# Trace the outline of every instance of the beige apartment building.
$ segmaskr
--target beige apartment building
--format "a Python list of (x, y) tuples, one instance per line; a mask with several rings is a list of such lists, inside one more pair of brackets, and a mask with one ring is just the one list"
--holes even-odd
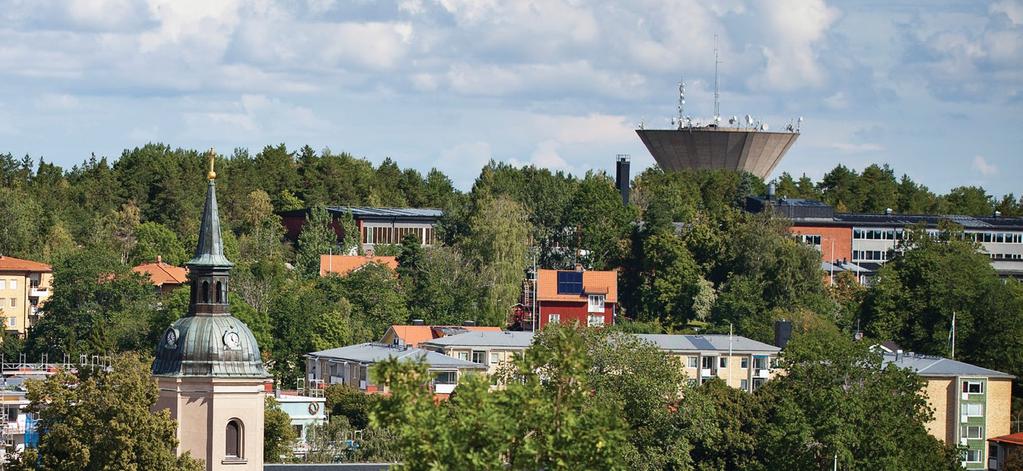
[(744, 337), (733, 335), (680, 335), (658, 334), (640, 334), (636, 336), (652, 343), (665, 352), (678, 358), (687, 377), (694, 384), (700, 384), (712, 378), (720, 378), (729, 386), (751, 392), (757, 389), (765, 382), (777, 375), (781, 371), (774, 367), (781, 348)]
[(51, 266), (43, 263), (0, 255), (0, 308), (5, 330), (24, 336), (28, 330), (39, 320), (39, 309), (51, 296), (51, 288), (53, 275)]

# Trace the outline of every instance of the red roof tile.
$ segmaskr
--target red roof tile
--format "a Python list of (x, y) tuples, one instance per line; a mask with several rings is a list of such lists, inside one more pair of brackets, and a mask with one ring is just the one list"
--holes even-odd
[(1023, 432), (1017, 433), (996, 437), (989, 439), (989, 441), (1001, 443), (1005, 444), (1018, 445), (1023, 446)]
[(16, 258), (8, 256), (4, 256), (0, 255), (0, 271), (21, 271), (44, 272), (52, 272), (52, 267), (44, 263)]
[(537, 299), (541, 301), (572, 301), (576, 302), (585, 301), (588, 294), (604, 294), (606, 303), (617, 303), (617, 270), (603, 271), (583, 271), (583, 291), (582, 295), (572, 294), (558, 294), (557, 289), (557, 276), (558, 270), (539, 270), (537, 283), (538, 287)]
[(148, 275), (152, 282), (156, 286), (161, 286), (166, 284), (179, 285), (187, 283), (187, 268), (179, 267), (165, 263), (159, 259), (155, 263), (142, 264), (131, 269), (133, 272)]
[(329, 273), (335, 273), (344, 276), (372, 262), (382, 264), (393, 270), (397, 270), (398, 264), (396, 257), (392, 256), (327, 255), (321, 255), (320, 262), (320, 276), (325, 276)]

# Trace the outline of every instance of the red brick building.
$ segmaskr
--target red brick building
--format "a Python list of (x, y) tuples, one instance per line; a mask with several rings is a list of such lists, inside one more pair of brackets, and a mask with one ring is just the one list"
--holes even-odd
[(606, 271), (546, 270), (539, 270), (537, 278), (537, 313), (539, 321), (539, 329), (552, 322), (574, 322), (590, 326), (614, 325), (617, 309), (617, 270)]

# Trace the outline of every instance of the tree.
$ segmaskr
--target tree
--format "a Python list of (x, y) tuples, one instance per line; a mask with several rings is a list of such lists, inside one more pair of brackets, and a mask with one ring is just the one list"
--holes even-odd
[(924, 425), (933, 417), (923, 392), (924, 380), (911, 371), (882, 363), (881, 354), (872, 350), (867, 342), (855, 342), (848, 336), (831, 329), (821, 329), (793, 337), (781, 359), (786, 373), (765, 384), (759, 391), (768, 406), (765, 430), (761, 435), (760, 446), (767, 469), (828, 469), (836, 459), (841, 469), (951, 470), (960, 468), (958, 454), (928, 433)]
[(948, 210), (953, 214), (959, 214), (975, 216), (990, 216), (993, 212), (994, 203), (992, 197), (987, 194), (983, 188), (974, 186), (954, 187), (945, 198), (948, 204)]
[(765, 403), (758, 396), (737, 388), (727, 386), (725, 382), (718, 378), (712, 378), (690, 392), (690, 396), (702, 398), (710, 409), (711, 423), (701, 429), (701, 433), (694, 435), (691, 455), (694, 462), (699, 463), (699, 470), (748, 470), (752, 471), (768, 469), (762, 461), (763, 446), (760, 442), (760, 436), (764, 429)]
[(311, 427), (307, 432), (307, 441), (309, 448), (305, 461), (309, 463), (388, 463), (403, 462), (404, 455), (394, 432), (387, 428), (361, 428), (353, 426), (342, 416), (332, 416), (327, 424)]
[(366, 394), (354, 387), (342, 384), (334, 384), (327, 387), (324, 392), (327, 408), (330, 412), (331, 417), (344, 417), (349, 425), (356, 429), (365, 429), (369, 424), (369, 413), (377, 396)]
[(19, 189), (3, 187), (0, 191), (0, 253), (25, 258), (30, 258), (34, 247), (38, 242), (39, 231), (37, 215), (42, 211), (34, 200)]
[(572, 229), (575, 234), (568, 242), (567, 247), (586, 254), (583, 258), (576, 261), (595, 269), (606, 269), (610, 263), (621, 258), (621, 241), (624, 237), (631, 218), (628, 209), (622, 205), (621, 196), (615, 188), (611, 179), (602, 173), (588, 172), (586, 176), (580, 183), (567, 209), (564, 220), (564, 227)]
[(265, 401), (264, 422), (264, 458), (267, 462), (274, 463), (279, 462), (291, 456), (293, 442), (298, 438), (295, 430), (292, 426), (290, 417), (279, 405), (274, 397), (268, 396)]
[(389, 267), (375, 263), (370, 263), (340, 280), (343, 287), (344, 295), (351, 304), (351, 309), (370, 330), (376, 338), (381, 337), (388, 327), (393, 324), (406, 322), (408, 318), (406, 301), (399, 287), (397, 276)]
[(51, 226), (47, 234), (43, 252), (43, 257), (48, 263), (53, 264), (58, 263), (74, 253), (78, 248), (70, 232), (62, 222), (58, 221)]
[(469, 232), (462, 244), (461, 248), (468, 261), (486, 281), (488, 297), (485, 310), (476, 321), (486, 325), (500, 325), (507, 322), (511, 306), (518, 301), (527, 260), (527, 240), (529, 229), (522, 206), (509, 198), (501, 197), (493, 198), (484, 194), (478, 203), (469, 221)]
[(314, 278), (319, 276), (320, 262), (320, 255), (338, 251), (337, 237), (332, 226), (332, 217), (324, 206), (312, 208), (298, 238), (298, 251), (296, 263), (296, 267), (305, 278)]
[(402, 469), (435, 469), (439, 467), (460, 469), (625, 469), (626, 425), (619, 405), (593, 399), (591, 392), (594, 385), (588, 378), (585, 345), (577, 329), (549, 328), (544, 331), (546, 348), (531, 348), (517, 361), (512, 375), (517, 381), (508, 381), (503, 389), (490, 391), (490, 380), (482, 375), (469, 375), (461, 381), (456, 392), (448, 401), (435, 402), (429, 389), (423, 387), (429, 376), (424, 364), (389, 360), (379, 363), (372, 373), (391, 393), (382, 397), (371, 413), (370, 422), (375, 426), (399, 423), (404, 425), (395, 430), (397, 443), (405, 453)]
[(97, 470), (114, 469), (137, 470), (204, 470), (201, 462), (187, 454), (176, 456), (176, 426), (166, 410), (151, 412), (159, 394), (156, 384), (150, 376), (149, 365), (135, 353), (113, 356), (111, 369), (81, 370), (78, 377), (62, 370), (42, 381), (28, 381), (29, 411), (36, 414), (45, 427), (41, 429), (38, 453), (25, 453), (19, 465), (24, 469), (71, 470)]
[(424, 249), (414, 240), (409, 244), (403, 244), (403, 250), (398, 259), (399, 265), (398, 270), (400, 285), (407, 303), (410, 319), (422, 319), (426, 324), (457, 325), (466, 320), (476, 319), (479, 311), (485, 306), (487, 287), (477, 271), (472, 268), (457, 249), (443, 246)]
[(159, 257), (171, 265), (182, 265), (188, 258), (183, 245), (178, 239), (175, 233), (162, 224), (154, 222), (147, 222), (139, 225), (136, 230), (136, 237), (137, 241), (131, 252), (129, 264), (134, 265), (153, 262)]

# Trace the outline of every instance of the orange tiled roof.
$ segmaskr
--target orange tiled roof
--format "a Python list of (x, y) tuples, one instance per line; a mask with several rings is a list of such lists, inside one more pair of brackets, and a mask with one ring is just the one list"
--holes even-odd
[(1018, 445), (1023, 445), (1023, 432), (1007, 435), (1001, 436), (989, 439), (989, 441), (1007, 444)]
[(166, 284), (179, 285), (187, 283), (187, 268), (179, 267), (162, 262), (162, 260), (158, 258), (157, 262), (144, 264), (132, 268), (132, 272), (148, 275), (152, 282), (156, 286), (161, 286)]
[(612, 303), (617, 303), (617, 270), (605, 271), (583, 271), (583, 295), (567, 294), (557, 294), (557, 276), (558, 270), (540, 270), (538, 275), (538, 292), (537, 299), (541, 301), (572, 301), (577, 302), (586, 300), (586, 296), (590, 294), (605, 294), (605, 302)]
[(392, 325), (391, 328), (396, 336), (401, 339), (404, 344), (414, 347), (418, 347), (420, 343), (435, 339), (443, 336), (443, 332), (439, 328), (447, 327), (463, 329), (467, 331), (501, 331), (501, 327), (489, 326), (440, 326), (418, 325)]
[(39, 262), (0, 255), (0, 271), (22, 271), (45, 272), (51, 272), (52, 268), (50, 265)]
[(393, 270), (397, 269), (398, 263), (396, 257), (392, 256), (377, 256), (321, 255), (320, 260), (320, 276), (325, 276), (329, 273), (334, 273), (344, 276), (362, 267), (371, 262), (379, 263), (385, 265)]

